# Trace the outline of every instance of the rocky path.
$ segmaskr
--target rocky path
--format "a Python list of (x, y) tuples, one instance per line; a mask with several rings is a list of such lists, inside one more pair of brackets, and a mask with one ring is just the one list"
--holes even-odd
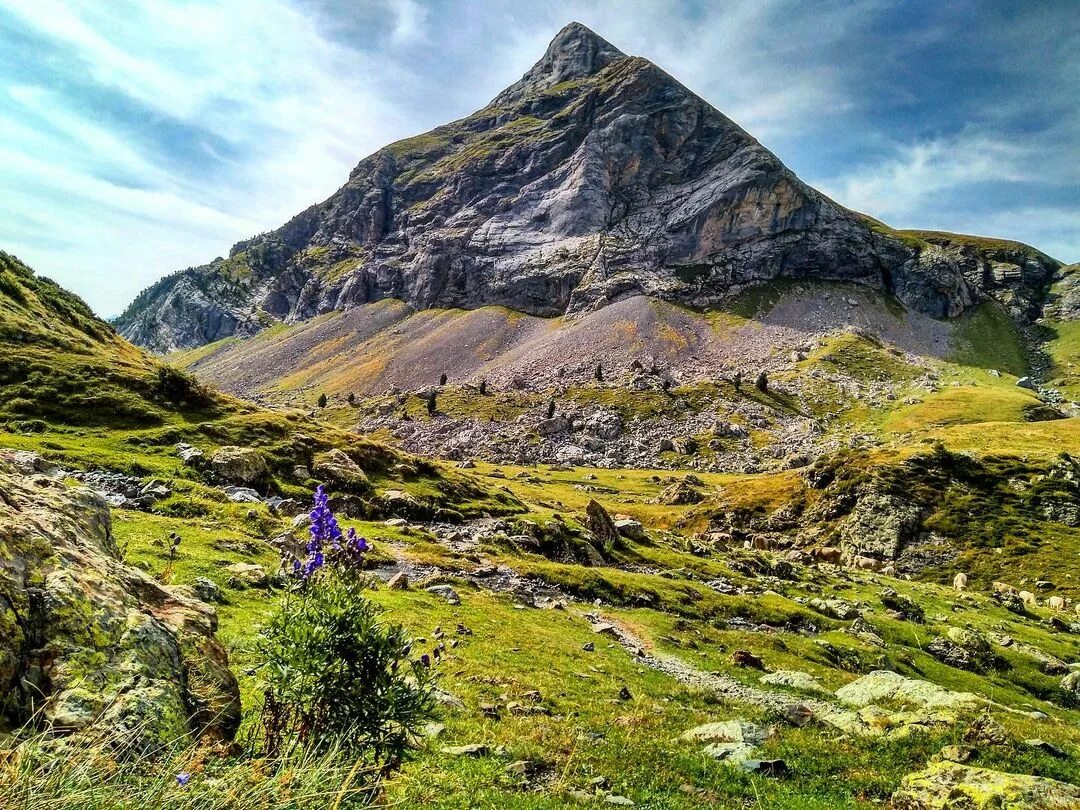
[(837, 711), (836, 707), (825, 701), (799, 698), (791, 694), (754, 687), (729, 676), (700, 669), (678, 657), (655, 650), (648, 650), (642, 641), (622, 625), (593, 613), (584, 615), (596, 629), (603, 627), (603, 632), (612, 636), (643, 665), (674, 678), (685, 685), (713, 692), (719, 697), (736, 702), (755, 705), (780, 714), (794, 705), (806, 706), (816, 715), (823, 716)]

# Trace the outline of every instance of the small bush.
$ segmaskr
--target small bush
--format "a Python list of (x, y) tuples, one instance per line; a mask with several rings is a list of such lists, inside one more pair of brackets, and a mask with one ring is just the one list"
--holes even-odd
[(408, 740), (431, 715), (435, 704), (430, 689), (430, 670), (420, 661), (409, 661), (410, 643), (402, 627), (382, 622), (381, 609), (363, 597), (363, 581), (349, 573), (323, 570), (299, 590), (288, 595), (264, 631), (262, 651), (266, 659), (266, 688), (262, 716), (264, 745), (268, 754), (275, 757), (295, 744), (315, 752), (338, 746), (354, 757), (367, 755), (373, 764), (393, 764), (404, 754)]
[(261, 719), (264, 749), (275, 758), (297, 746), (313, 752), (335, 747), (379, 766), (391, 766), (403, 756), (408, 741), (434, 710), (428, 657), (410, 662), (411, 644), (402, 627), (382, 622), (382, 610), (364, 597), (361, 567), (367, 543), (352, 530), (343, 535), (328, 505), (327, 493), (319, 486), (311, 516), (311, 539), (306, 547), (307, 559), (292, 561), (295, 583), (264, 631), (261, 648), (266, 660), (266, 685)]

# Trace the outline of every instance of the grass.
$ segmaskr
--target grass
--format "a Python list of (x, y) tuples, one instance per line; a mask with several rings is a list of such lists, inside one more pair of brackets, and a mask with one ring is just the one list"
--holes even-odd
[[(380, 788), (385, 806), (555, 808), (572, 803), (571, 791), (607, 790), (649, 808), (725, 807), (870, 808), (886, 803), (904, 775), (925, 766), (946, 744), (960, 743), (971, 718), (896, 740), (846, 738), (818, 722), (799, 728), (666, 674), (590, 627), (586, 612), (617, 621), (637, 635), (644, 648), (754, 687), (761, 673), (734, 665), (732, 651), (752, 650), (768, 668), (806, 670), (831, 690), (882, 666), (1021, 710), (1046, 712), (1048, 720), (994, 710), (1010, 741), (979, 751), (978, 765), (1080, 782), (1080, 711), (1062, 706), (1058, 676), (1045, 673), (1032, 648), (1069, 662), (1080, 658), (1078, 636), (1052, 628), (1046, 607), (1017, 617), (988, 598), (989, 583), (1004, 576), (1020, 587), (1051, 578), (1059, 594), (1080, 598), (1080, 530), (1045, 519), (1042, 508), (1070, 492), (1066, 477), (1050, 472), (1063, 450), (1080, 453), (1080, 419), (1027, 423), (1034, 398), (984, 370), (1007, 367), (1011, 337), (997, 310), (980, 309), (961, 325), (956, 356), (915, 364), (886, 344), (853, 333), (831, 334), (781, 382), (821, 372), (819, 399), (735, 390), (724, 380), (633, 394), (601, 384), (571, 388), (564, 397), (575, 404), (616, 409), (626, 419), (674, 413), (679, 399), (696, 412), (733, 408), (750, 398), (776, 415), (832, 410), (843, 416), (827, 422), (838, 441), (853, 432), (871, 431), (881, 446), (827, 456), (808, 472), (831, 474), (833, 483), (814, 489), (807, 470), (748, 475), (699, 473), (707, 499), (694, 507), (657, 504), (659, 491), (684, 474), (670, 471), (530, 468), (480, 463), (468, 473), (414, 458), (341, 428), (355, 409), (328, 408), (317, 421), (296, 410), (270, 411), (208, 392), (200, 406), (168, 395), (184, 382), (161, 374), (162, 363), (127, 345), (72, 301), (12, 266), (0, 272), (0, 324), (52, 318), (59, 326), (20, 345), (9, 328), (4, 350), (37, 375), (23, 395), (38, 411), (7, 407), (2, 445), (39, 452), (74, 469), (106, 468), (165, 481), (174, 492), (148, 512), (113, 510), (113, 532), (129, 563), (178, 588), (207, 577), (222, 589), (219, 633), (241, 682), (247, 734), (257, 721), (261, 690), (256, 635), (282, 594), (279, 587), (242, 587), (226, 568), (242, 561), (276, 571), (278, 553), (268, 541), (291, 526), (263, 506), (230, 503), (202, 470), (181, 464), (173, 446), (182, 440), (211, 453), (223, 444), (256, 447), (270, 463), (265, 489), (307, 501), (314, 481), (297, 479), (292, 468), (331, 447), (341, 447), (367, 471), (376, 493), (392, 487), (469, 516), (505, 516), (506, 528), (461, 554), (426, 529), (392, 527), (377, 519), (342, 519), (373, 541), (372, 561), (436, 567), (462, 598), (452, 606), (414, 581), (411, 590), (371, 589), (368, 595), (411, 631), (417, 654), (447, 641), (438, 672), (448, 701), (441, 711), (442, 736), (427, 741)], [(333, 758), (281, 768), (241, 755), (180, 749), (154, 762), (123, 763), (94, 750), (45, 761), (34, 739), (0, 755), (0, 799), (21, 807), (110, 808), (151, 804), (167, 808), (334, 807), (352, 765)], [(791, 540), (795, 533), (762, 528), (774, 514), (816, 515), (807, 542), (834, 543), (853, 498), (870, 485), (919, 505), (925, 530), (946, 539), (957, 554), (905, 580), (859, 571), (792, 566), (776, 555), (700, 535), (718, 524)], [(506, 535), (555, 524), (577, 544), (592, 499), (649, 527), (647, 540), (618, 542), (601, 564), (577, 565), (562, 555), (523, 552)], [(753, 776), (716, 761), (678, 736), (699, 723), (735, 718), (761, 722), (773, 729), (759, 755), (784, 758), (793, 773), (786, 780)], [(930, 655), (926, 645), (951, 627), (969, 627), (1011, 646), (996, 646), (1009, 668), (980, 674), (947, 666)], [(546, 396), (501, 392), (486, 396), (448, 385), (437, 402), (445, 415), (507, 422), (546, 404)], [(478, 565), (507, 566), (519, 576), (577, 598), (561, 609), (532, 608), (518, 595), (482, 590), (465, 579)], [(857, 603), (885, 646), (877, 646), (809, 605), (819, 595)], [(928, 620), (918, 625), (890, 616), (880, 598), (885, 585), (918, 600)], [(898, 400), (852, 400), (847, 385), (894, 387)], [(742, 303), (752, 315), (775, 305), (768, 288), (753, 288)], [(1046, 738), (1070, 753), (1061, 760), (1022, 745), (1030, 737)], [(474, 758), (445, 753), (443, 745), (485, 743), (490, 753)], [(1050, 351), (1069, 364), (1072, 334), (1061, 331)], [(914, 405), (901, 401), (933, 374), (938, 384)], [(958, 595), (949, 585), (957, 570), (969, 574), (971, 591)], [(421, 141), (399, 147), (403, 159), (442, 145)], [(98, 376), (103, 403), (79, 399)], [(528, 780), (506, 769), (520, 759), (536, 770)], [(177, 555), (168, 554), (163, 540), (172, 532), (182, 537)], [(507, 706), (539, 704), (545, 713), (517, 714)], [(416, 397), (405, 405), (417, 419), (428, 418)], [(174, 780), (180, 770), (196, 774), (185, 791)], [(345, 795), (340, 806), (361, 805), (370, 795)], [(371, 774), (360, 774), (359, 788), (372, 789)], [(501, 706), (495, 719), (480, 704)]]
[(997, 369), (1017, 377), (1026, 375), (1028, 367), (1021, 337), (1015, 324), (1001, 306), (995, 302), (987, 301), (961, 316), (954, 331), (953, 346), (949, 359), (957, 364), (987, 369)]

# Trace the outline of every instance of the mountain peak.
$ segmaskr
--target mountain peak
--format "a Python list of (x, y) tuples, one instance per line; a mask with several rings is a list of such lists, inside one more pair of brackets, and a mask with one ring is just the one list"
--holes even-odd
[(529, 93), (548, 88), (564, 82), (587, 77), (599, 72), (613, 62), (625, 57), (624, 53), (580, 22), (571, 22), (559, 31), (550, 43), (543, 56), (521, 79), (498, 96), (496, 102), (513, 101)]

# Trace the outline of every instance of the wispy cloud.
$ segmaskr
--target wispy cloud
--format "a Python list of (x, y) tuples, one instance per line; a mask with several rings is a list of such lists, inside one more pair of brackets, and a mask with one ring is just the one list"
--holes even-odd
[[(537, 4), (482, 0), (466, 4), (441, 0), (114, 0), (0, 0), (0, 244), (82, 294), (103, 314), (116, 314), (141, 287), (170, 271), (224, 254), (234, 241), (275, 226), (337, 188), (358, 160), (386, 143), (472, 112), (527, 70), (562, 24), (580, 19), (623, 49), (652, 59), (737, 121), (804, 176), (845, 203), (896, 223), (993, 232), (999, 227), (1076, 260), (1080, 135), (1080, 54), (1071, 3), (1045, 2), (1017, 11), (1002, 0), (941, 4), (925, 0), (876, 0), (855, 4), (834, 0), (732, 0), (719, 5), (696, 0), (558, 0)], [(1011, 31), (1030, 44), (1021, 60), (1006, 46)]]

